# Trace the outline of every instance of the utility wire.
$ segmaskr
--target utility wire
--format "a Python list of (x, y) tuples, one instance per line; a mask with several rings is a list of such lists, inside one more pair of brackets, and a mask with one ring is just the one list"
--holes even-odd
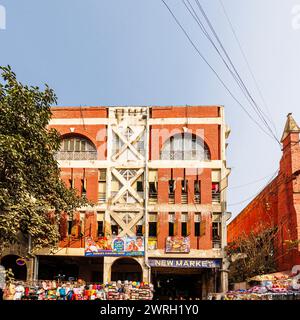
[(247, 186), (252, 185), (259, 182), (264, 180), (268, 178), (272, 175), (274, 175), (272, 174), (274, 173), (270, 174), (264, 177), (254, 181), (244, 184), (231, 187), (228, 188), (228, 190), (237, 189), (242, 188)]
[(265, 108), (268, 113), (270, 117), (270, 119), (276, 134), (277, 137), (279, 135), (278, 134), (276, 126), (273, 120), (269, 109), (264, 96), (256, 78), (248, 60), (245, 52), (239, 39), (232, 22), (228, 14), (224, 4), (222, 0), (219, 0), (219, 2), (233, 34), (236, 41), (239, 47), (241, 53), (247, 66), (253, 80), (255, 84), (257, 90), (265, 107)]
[[(207, 31), (204, 25), (195, 11), (189, 0), (187, 0), (188, 5), (189, 3), (189, 8), (187, 5), (185, 1), (186, 0), (182, 0), (182, 1), (186, 8), (194, 19), (200, 28), (201, 30), (210, 42), (222, 60), (228, 70), (240, 88), (245, 97), (251, 105), (253, 102), (249, 97), (249, 96), (245, 90), (245, 85), (243, 88), (243, 84), (240, 79), (237, 75), (237, 71), (236, 74), (230, 67), (220, 51)], [(258, 113), (257, 110), (253, 110), (257, 113)], [(260, 117), (260, 114), (257, 115)]]
[[(201, 13), (218, 43), (221, 49), (225, 55), (229, 62), (229, 63), (233, 69), (233, 71), (226, 65), (227, 69), (229, 70), (231, 74), (234, 72), (236, 76), (233, 76), (239, 86), (244, 94), (247, 98), (255, 112), (264, 124), (276, 141), (281, 145), (277, 137), (273, 132), (271, 128), (265, 118), (268, 118), (261, 109), (256, 102), (241, 77), (233, 62), (224, 46), (205, 11), (198, 0), (195, 1)], [(206, 36), (213, 44), (213, 40), (208, 36), (207, 37), (208, 32), (206, 32)], [(217, 49), (218, 53), (221, 57), (224, 62), (223, 57)], [(182, 0), (184, 4), (186, 0)], [(199, 21), (200, 19), (196, 13)], [(205, 28), (202, 23), (203, 27)]]
[(177, 18), (171, 9), (165, 1), (166, 0), (161, 0), (162, 2), (170, 13), (173, 18), (182, 31), (183, 32), (190, 43), (202, 59), (212, 71), (221, 83), (226, 90), (234, 100), (244, 111), (248, 116), (260, 129), (262, 131), (267, 135), (272, 138), (274, 137), (271, 135), (266, 131), (262, 127), (256, 120), (247, 110), (242, 104), (235, 96), (216, 71), (200, 51), (187, 32)]
[[(228, 204), (228, 207), (231, 207), (239, 205), (244, 203), (250, 200), (253, 200), (254, 199), (261, 194), (264, 189), (268, 186), (275, 177), (279, 170), (279, 169), (275, 171), (275, 172), (267, 183), (259, 192), (252, 196), (242, 201), (236, 203)], [(277, 182), (276, 185), (277, 187), (279, 184), (279, 182)]]
[[(266, 116), (263, 112), (259, 107), (253, 98), (246, 86), (239, 73), (233, 63), (232, 60), (226, 50), (220, 39), (217, 34), (204, 9), (201, 5), (199, 1), (200, 0), (195, 0), (196, 3), (198, 7), (206, 21), (209, 27), (216, 39), (225, 55), (233, 69), (239, 80), (239, 81), (243, 88), (242, 88), (249, 97), (254, 106), (254, 107), (257, 112), (256, 112), (261, 119), (265, 124), (272, 134), (273, 134), (272, 130), (271, 129), (266, 121), (264, 116)], [(276, 136), (274, 136), (277, 141), (278, 141)]]

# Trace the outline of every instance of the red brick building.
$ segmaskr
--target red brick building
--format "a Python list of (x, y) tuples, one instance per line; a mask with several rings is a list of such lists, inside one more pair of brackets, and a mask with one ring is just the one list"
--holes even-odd
[(224, 247), (227, 243), (226, 222), (228, 218), (226, 211), (226, 198), (227, 178), (230, 172), (226, 167), (226, 141), (229, 131), (225, 123), (224, 108), (219, 106), (189, 106), (171, 107), (52, 107), (53, 116), (49, 126), (60, 131), (62, 142), (61, 149), (56, 156), (61, 170), (61, 176), (66, 185), (77, 190), (78, 194), (86, 196), (94, 205), (79, 209), (72, 217), (63, 214), (60, 227), (61, 239), (58, 251), (52, 254), (47, 250), (40, 251), (35, 261), (33, 276), (37, 278), (53, 278), (59, 275), (91, 281), (103, 281), (131, 279), (141, 281), (152, 281), (161, 297), (171, 295), (167, 288), (175, 287), (181, 295), (186, 294), (205, 297), (208, 292), (225, 291), (227, 286), (227, 273), (223, 271)]
[(282, 157), (280, 163), (278, 174), (274, 180), (266, 186), (262, 192), (229, 224), (227, 229), (228, 235), (228, 242), (231, 242), (246, 234), (250, 234), (251, 230), (255, 231), (272, 226), (278, 226), (279, 233), (278, 240), (276, 244), (278, 255), (276, 259), (278, 263), (278, 271), (292, 270), (293, 265), (300, 265), (300, 244), (294, 250), (288, 250), (288, 242), (300, 240), (300, 147), (299, 140), (300, 129), (290, 113), (289, 113), (282, 138)]

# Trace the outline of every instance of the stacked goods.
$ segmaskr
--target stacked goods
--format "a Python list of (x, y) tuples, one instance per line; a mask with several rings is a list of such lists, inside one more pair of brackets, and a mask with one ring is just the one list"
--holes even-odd
[(229, 291), (224, 297), (225, 300), (300, 300), (300, 289), (292, 284), (294, 280), (292, 274), (291, 276), (282, 274), (284, 275), (264, 275), (255, 277), (249, 280), (259, 283), (259, 285), (256, 285), (251, 288), (247, 290)]
[(67, 283), (60, 282), (56, 283), (55, 281), (41, 281), (33, 283), (17, 283), (17, 286), (11, 283), (6, 285), (8, 289), (4, 290), (4, 294), (3, 298), (6, 300), (151, 300), (153, 296), (152, 292), (153, 290), (153, 285), (148, 283), (133, 282), (129, 281), (122, 282), (120, 281), (103, 284), (91, 284), (87, 285), (84, 281), (80, 280), (75, 282), (65, 282)]

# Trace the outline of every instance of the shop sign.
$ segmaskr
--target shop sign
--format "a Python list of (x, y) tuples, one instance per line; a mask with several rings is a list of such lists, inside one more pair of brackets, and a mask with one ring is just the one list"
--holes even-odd
[(161, 267), (180, 268), (220, 268), (221, 266), (221, 261), (216, 259), (151, 259), (153, 258), (149, 259), (149, 265), (152, 267)]
[(91, 237), (86, 239), (85, 244), (85, 256), (144, 256), (144, 237), (140, 236), (132, 237), (126, 236), (124, 237), (116, 237), (114, 238), (102, 237), (95, 240)]
[(189, 253), (190, 251), (190, 238), (188, 237), (180, 237), (176, 236), (174, 237), (167, 237), (166, 240), (166, 245), (165, 252), (168, 253)]

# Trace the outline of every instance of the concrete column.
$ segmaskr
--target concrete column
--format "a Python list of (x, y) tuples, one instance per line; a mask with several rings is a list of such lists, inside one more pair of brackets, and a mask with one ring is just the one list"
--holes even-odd
[(34, 267), (35, 265), (33, 257), (32, 259), (31, 257), (27, 263), (26, 262), (27, 272), (27, 281), (31, 281), (34, 280)]
[(112, 281), (111, 280), (111, 267), (113, 262), (111, 261), (111, 257), (104, 257), (103, 268), (103, 281), (104, 283)]
[(222, 270), (220, 271), (221, 281), (221, 289), (222, 293), (224, 293), (228, 291), (228, 273), (229, 263), (227, 259), (225, 257), (222, 261)]
[(35, 256), (34, 263), (34, 277), (33, 275), (34, 280), (38, 280), (39, 274), (39, 257), (37, 256)]
[(222, 271), (221, 274), (221, 289), (222, 293), (226, 293), (228, 290), (228, 272)]

